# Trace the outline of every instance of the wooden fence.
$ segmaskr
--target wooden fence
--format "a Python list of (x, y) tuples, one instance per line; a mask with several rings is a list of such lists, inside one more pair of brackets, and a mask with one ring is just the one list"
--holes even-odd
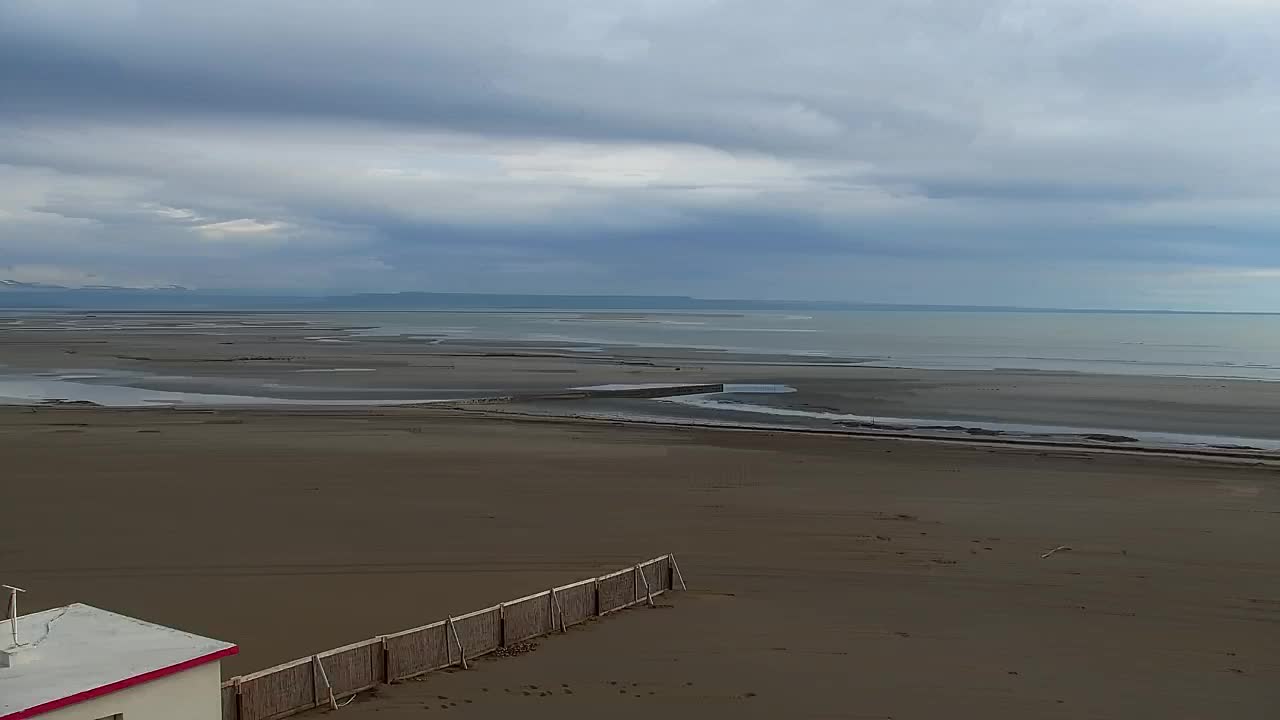
[(641, 603), (652, 603), (652, 597), (685, 585), (673, 555), (666, 555), (617, 572), (569, 584), (463, 615), (341, 647), (227, 681), (222, 684), (222, 720), (273, 720), (318, 707), (338, 707), (340, 701), (380, 684), (395, 682), (452, 666), (467, 667), (467, 661), (505, 647), (569, 627)]

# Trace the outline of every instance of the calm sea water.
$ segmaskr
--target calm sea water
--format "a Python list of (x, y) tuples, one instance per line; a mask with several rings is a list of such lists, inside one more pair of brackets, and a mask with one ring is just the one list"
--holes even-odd
[(571, 343), (581, 352), (592, 352), (603, 346), (680, 347), (791, 355), (806, 359), (857, 359), (873, 365), (929, 369), (1024, 369), (1119, 374), (1280, 380), (1280, 315), (1220, 315), (896, 311), (843, 311), (839, 312), (784, 313), (502, 312), (414, 312), (338, 314), (343, 323), (376, 327), (365, 332), (376, 334)]

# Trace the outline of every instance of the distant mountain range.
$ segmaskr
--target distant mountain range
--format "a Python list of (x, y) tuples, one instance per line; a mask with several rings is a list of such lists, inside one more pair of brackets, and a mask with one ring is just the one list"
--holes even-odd
[(781, 301), (722, 300), (675, 296), (589, 295), (552, 295), (412, 292), (388, 293), (363, 293), (313, 296), (222, 291), (192, 290), (180, 287), (149, 288), (93, 287), (71, 288), (40, 284), (0, 281), (0, 308), (187, 311), (196, 310), (383, 310), (387, 311), (447, 309), (462, 310), (504, 309), (601, 310), (726, 310), (844, 309), (849, 304)]
[(52, 292), (113, 291), (131, 291), (135, 292), (150, 291), (172, 291), (176, 290), (183, 291), (188, 289), (177, 285), (172, 285), (144, 288), (128, 288), (104, 285), (98, 286), (83, 286), (75, 288), (51, 284), (22, 282), (14, 280), (0, 279), (0, 292), (11, 291)]
[(980, 312), (1177, 313), (1173, 311), (1095, 310), (994, 306), (901, 304), (727, 299), (709, 299), (684, 296), (596, 295), (557, 295), (415, 292), (314, 295), (253, 293), (230, 290), (195, 290), (174, 286), (152, 288), (94, 287), (71, 288), (54, 285), (0, 280), (0, 309), (182, 312), (230, 310), (241, 311), (396, 311), (429, 310), (712, 311), (810, 311), (857, 310)]

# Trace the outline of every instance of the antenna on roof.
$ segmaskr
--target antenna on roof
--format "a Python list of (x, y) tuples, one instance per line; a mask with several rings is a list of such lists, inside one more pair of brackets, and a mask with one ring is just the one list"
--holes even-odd
[(17, 629), (17, 621), (18, 617), (17, 602), (17, 596), (19, 592), (26, 593), (24, 589), (9, 585), (0, 585), (2, 587), (9, 590), (10, 596), (8, 606), (8, 610), (11, 627), (11, 632), (14, 646), (18, 646)]

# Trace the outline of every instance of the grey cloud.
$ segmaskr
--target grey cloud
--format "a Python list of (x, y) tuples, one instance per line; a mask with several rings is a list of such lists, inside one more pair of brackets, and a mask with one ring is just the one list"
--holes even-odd
[[(970, 120), (896, 95), (937, 88), (900, 89), (877, 69), (877, 57), (897, 44), (866, 25), (894, 22), (885, 12), (851, 13), (831, 3), (808, 3), (813, 17), (832, 16), (824, 24), (777, 23), (776, 7), (754, 3), (704, 3), (707, 12), (674, 12), (668, 17), (621, 19), (593, 33), (571, 33), (575, 12), (591, 14), (591, 6), (571, 3), (541, 13), (515, 2), (489, 3), (480, 10), (443, 12), (430, 4), (386, 3), (372, 20), (351, 18), (352, 7), (301, 3), (251, 4), (142, 1), (137, 12), (94, 25), (70, 13), (52, 18), (23, 1), (0, 10), (0, 82), (7, 90), (6, 110), (36, 115), (90, 112), (138, 116), (151, 113), (321, 116), (533, 136), (700, 142), (725, 147), (787, 148), (829, 153), (846, 134), (875, 140), (945, 134), (964, 138), (975, 130)], [(807, 53), (794, 46), (816, 31), (827, 55), (813, 68), (791, 67)], [(614, 46), (630, 40), (638, 46), (633, 57), (610, 58)], [(538, 23), (554, 27), (567, 37), (537, 39)], [(939, 78), (919, 78), (934, 87)]]
[[(1280, 142), (1274, 135), (1280, 12), (1264, 4), (1078, 0), (773, 3), (762, 0), (565, 0), (536, 4), (506, 0), (474, 5), (390, 1), (379, 4), (170, 0), (73, 2), (13, 0), (0, 5), (0, 175), (22, 179), (0, 193), (0, 260), (122, 267), (132, 262), (191, 285), (261, 283), (292, 269), (296, 283), (410, 287), (491, 277), (495, 268), (531, 286), (564, 287), (579, 273), (584, 290), (617, 282), (638, 293), (653, 288), (695, 293), (699, 284), (752, 292), (751, 274), (820, 262), (901, 262), (936, 268), (959, 262), (1046, 264), (1111, 262), (1173, 267), (1190, 262), (1278, 266), (1280, 217), (1266, 208), (1280, 195)], [(706, 271), (663, 276), (662, 256), (698, 257)], [(236, 222), (217, 238), (196, 234), (200, 225)], [(796, 294), (831, 292), (794, 279)]]
[(377, 36), (334, 36), (340, 17), (319, 38), (291, 37), (287, 12), (264, 18), (240, 5), (243, 25), (264, 24), (256, 32), (233, 36), (224, 45), (199, 32), (198, 17), (168, 19), (179, 24), (173, 37), (168, 26), (145, 17), (107, 37), (96, 36), (92, 28), (62, 26), (34, 33), (0, 7), (0, 82), (7, 99), (0, 111), (22, 117), (73, 116), (83, 112), (127, 118), (160, 114), (195, 117), (275, 116), (381, 122), (510, 135), (704, 142), (732, 146), (796, 144), (784, 127), (762, 128), (735, 122), (735, 111), (749, 112), (753, 105), (786, 109), (793, 100), (737, 95), (723, 112), (710, 97), (691, 108), (676, 77), (641, 67), (611, 67), (588, 61), (523, 54), (504, 48), (440, 48), (440, 30), (433, 31), (430, 12), (412, 11), (406, 21), (423, 27), (425, 36), (398, 47), (380, 48)]
[(1258, 80), (1258, 70), (1246, 57), (1232, 56), (1224, 38), (1184, 32), (1179, 34), (1131, 33), (1107, 37), (1091, 46), (1064, 58), (1061, 64), (1067, 74), (1078, 82), (1119, 95), (1212, 99), (1223, 97), (1247, 88)]
[(1175, 187), (1162, 187), (1155, 185), (1133, 185), (1057, 183), (1029, 179), (1013, 181), (970, 181), (941, 179), (937, 181), (918, 180), (915, 188), (928, 197), (946, 199), (972, 199), (1014, 201), (1039, 201), (1077, 203), (1083, 202), (1124, 203), (1139, 201), (1176, 198), (1185, 194), (1186, 190)]

